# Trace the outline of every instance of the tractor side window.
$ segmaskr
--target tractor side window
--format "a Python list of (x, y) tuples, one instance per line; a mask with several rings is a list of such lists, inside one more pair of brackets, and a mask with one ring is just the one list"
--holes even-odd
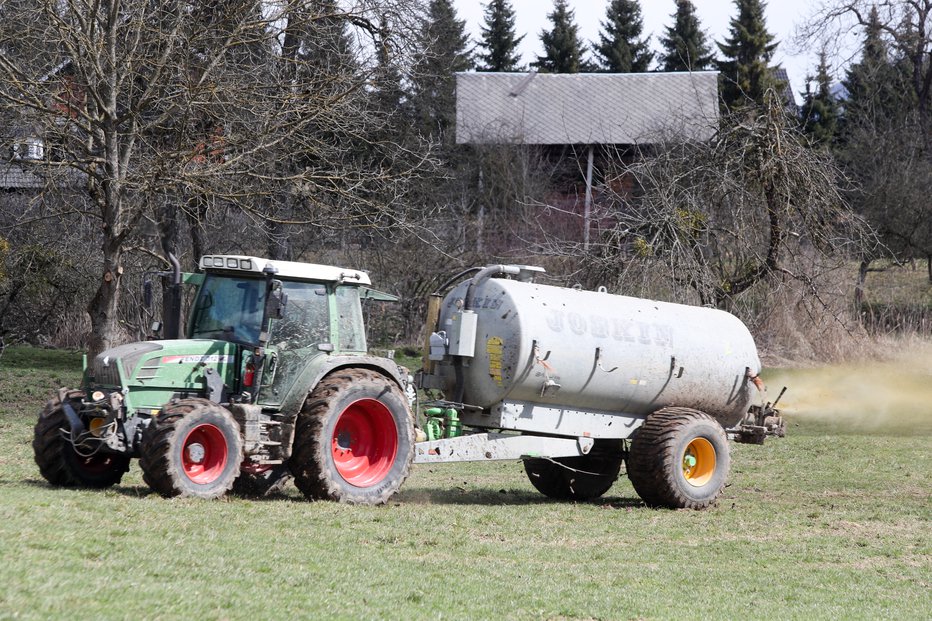
[(336, 303), (338, 315), (339, 350), (344, 351), (365, 352), (366, 348), (365, 331), (358, 287), (352, 286), (341, 286), (336, 289)]
[(281, 320), (274, 321), (271, 330), (271, 342), (281, 350), (287, 350), (313, 347), (320, 343), (330, 342), (330, 330), (328, 302), (326, 285), (316, 283), (283, 281), (283, 288), (288, 297), (288, 301), (285, 317)]
[(205, 278), (194, 307), (192, 317), (191, 338), (221, 339), (252, 344), (258, 343), (259, 334), (265, 295), (265, 284), (264, 280), (208, 275)]

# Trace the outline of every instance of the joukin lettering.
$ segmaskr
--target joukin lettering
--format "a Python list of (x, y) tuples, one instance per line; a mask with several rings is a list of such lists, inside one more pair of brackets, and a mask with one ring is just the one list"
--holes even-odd
[(576, 335), (582, 335), (588, 333), (597, 338), (606, 338), (610, 337), (620, 342), (638, 343), (648, 345), (668, 346), (672, 345), (672, 328), (667, 325), (634, 321), (617, 318), (609, 318), (598, 315), (584, 316), (578, 313), (567, 313), (557, 310), (552, 310), (547, 318), (547, 324), (553, 332), (562, 333), (567, 327)]
[(494, 311), (500, 309), (503, 304), (502, 298), (494, 299), (487, 296), (485, 297), (476, 299), (473, 304), (473, 308), (477, 310), (490, 310)]
[(224, 363), (229, 363), (233, 362), (233, 356), (229, 355), (218, 355), (187, 355), (167, 356), (162, 358), (162, 364), (170, 364), (174, 363), (181, 364), (192, 364), (203, 363), (207, 364)]

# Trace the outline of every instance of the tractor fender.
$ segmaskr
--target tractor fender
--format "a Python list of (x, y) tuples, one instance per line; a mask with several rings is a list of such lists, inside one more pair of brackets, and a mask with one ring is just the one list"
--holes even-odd
[(294, 387), (281, 403), (280, 412), (286, 417), (282, 430), (284, 434), (282, 446), (285, 459), (290, 455), (294, 431), (294, 423), (308, 395), (323, 378), (342, 369), (370, 369), (383, 375), (398, 385), (403, 393), (407, 384), (407, 378), (402, 367), (392, 360), (380, 356), (358, 355), (338, 355), (328, 356), (319, 364), (311, 365), (295, 383)]

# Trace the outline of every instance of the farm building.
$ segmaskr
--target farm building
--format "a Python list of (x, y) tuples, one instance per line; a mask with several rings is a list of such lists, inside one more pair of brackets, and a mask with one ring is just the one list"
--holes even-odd
[[(594, 198), (593, 188), (610, 158), (631, 158), (645, 148), (669, 138), (707, 140), (714, 134), (719, 115), (718, 72), (597, 74), (471, 73), (456, 74), (456, 141), (460, 144), (485, 145), (494, 144), (535, 145), (554, 165), (554, 183), (560, 189), (548, 200), (563, 212), (578, 213), (588, 224)], [(583, 243), (588, 244), (589, 226), (583, 225)]]

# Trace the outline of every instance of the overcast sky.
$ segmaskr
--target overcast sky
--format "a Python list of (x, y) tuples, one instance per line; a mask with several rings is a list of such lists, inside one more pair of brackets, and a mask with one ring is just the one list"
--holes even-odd
[[(767, 27), (780, 43), (773, 60), (787, 68), (793, 90), (797, 95), (804, 90), (806, 75), (814, 73), (817, 60), (816, 52), (794, 55), (789, 54), (796, 23), (806, 20), (815, 3), (811, 0), (770, 0), (766, 9)], [(511, 0), (516, 14), (517, 35), (527, 34), (520, 47), (525, 64), (531, 62), (542, 52), (539, 35), (542, 30), (549, 28), (550, 23), (546, 15), (552, 11), (552, 0)], [(693, 0), (703, 29), (715, 41), (723, 41), (728, 34), (730, 19), (737, 13), (732, 0)], [(675, 11), (675, 0), (640, 0), (645, 34), (650, 32), (652, 46), (655, 50), (660, 48), (659, 38), (672, 22), (671, 16)], [(605, 20), (605, 13), (608, 0), (570, 0), (569, 5), (574, 9), (581, 36), (587, 43), (597, 39), (601, 21)], [(460, 18), (465, 20), (474, 41), (479, 41), (480, 26), (483, 22), (483, 7), (489, 0), (454, 0)]]

